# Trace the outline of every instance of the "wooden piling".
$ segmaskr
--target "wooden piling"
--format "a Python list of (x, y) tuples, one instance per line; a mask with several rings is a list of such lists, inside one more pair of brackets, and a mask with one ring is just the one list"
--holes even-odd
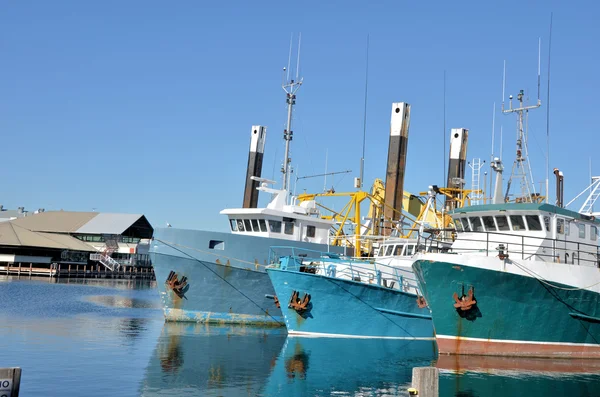
[(19, 395), (20, 384), (21, 376), (21, 368), (17, 367), (11, 368), (0, 368), (0, 395), (3, 396), (18, 397)]
[(416, 389), (417, 395), (420, 397), (439, 397), (439, 369), (434, 367), (414, 367), (412, 374), (412, 389)]
[(18, 276), (20, 279), (21, 269), (22, 263), (20, 262), (19, 261)]
[(29, 271), (29, 275), (31, 278), (32, 272), (32, 263), (30, 263)]

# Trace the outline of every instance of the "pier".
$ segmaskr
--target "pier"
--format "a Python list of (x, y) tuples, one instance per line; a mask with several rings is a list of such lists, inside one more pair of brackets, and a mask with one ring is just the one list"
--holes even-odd
[(102, 265), (70, 265), (52, 264), (48, 267), (42, 267), (36, 266), (32, 263), (19, 263), (16, 264), (0, 266), (0, 275), (6, 275), (29, 276), (43, 276), (59, 278), (109, 278), (116, 279), (120, 278), (129, 279), (143, 279), (154, 280), (155, 278), (153, 267), (123, 266), (116, 270), (112, 271)]

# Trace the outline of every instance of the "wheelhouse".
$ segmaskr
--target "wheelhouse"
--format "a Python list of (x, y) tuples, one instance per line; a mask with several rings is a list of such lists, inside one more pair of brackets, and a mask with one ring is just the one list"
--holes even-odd
[(492, 251), (495, 255), (507, 255), (523, 259), (534, 259), (555, 262), (598, 266), (598, 230), (600, 222), (592, 217), (552, 205), (546, 204), (516, 203), (507, 203), (466, 207), (456, 210), (451, 213), (456, 229), (456, 238), (451, 251), (458, 253), (467, 252), (489, 256)]

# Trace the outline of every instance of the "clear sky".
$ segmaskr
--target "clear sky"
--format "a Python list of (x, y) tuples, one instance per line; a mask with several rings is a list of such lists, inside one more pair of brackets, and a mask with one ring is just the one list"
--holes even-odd
[[(535, 181), (545, 180), (547, 66), (550, 11), (554, 13), (551, 71), (550, 166), (564, 171), (567, 202), (589, 184), (589, 161), (598, 151), (598, 116), (600, 84), (598, 2), (535, 1), (473, 2), (341, 1), (270, 2), (260, 1), (50, 1), (5, 1), (0, 4), (0, 144), (1, 162), (0, 203), (8, 207), (144, 213), (153, 225), (225, 230), (228, 225), (220, 209), (241, 206), (251, 126), (257, 123), (269, 127), (262, 176), (281, 180), (280, 168), (284, 150), (285, 98), (281, 87), (282, 69), (287, 63), (290, 35), (302, 31), (301, 68), (304, 84), (299, 91), (293, 129), (292, 160), (299, 176), (324, 173), (327, 152), (329, 171), (354, 171), (328, 180), (337, 191), (352, 190), (352, 178), (358, 175), (362, 148), (366, 35), (370, 34), (370, 47), (365, 182), (368, 187), (376, 177), (384, 178), (392, 102), (409, 102), (412, 108), (405, 189), (412, 192), (425, 191), (430, 184), (443, 185), (444, 139), (448, 150), (449, 132), (444, 133), (443, 76), (446, 71), (446, 126), (469, 128), (468, 158), (489, 159), (492, 148), (491, 136), (493, 103), (500, 110), (503, 61), (507, 60), (507, 96), (524, 89), (532, 102), (537, 94), (538, 36), (542, 39), (542, 108), (531, 113), (529, 120), (532, 165)], [(503, 158), (509, 170), (515, 157), (515, 117), (497, 113), (495, 153), (499, 155), (499, 131), (503, 125)], [(325, 182), (321, 178), (300, 180), (296, 190), (321, 191)], [(600, 175), (600, 158), (595, 157), (592, 172)]]

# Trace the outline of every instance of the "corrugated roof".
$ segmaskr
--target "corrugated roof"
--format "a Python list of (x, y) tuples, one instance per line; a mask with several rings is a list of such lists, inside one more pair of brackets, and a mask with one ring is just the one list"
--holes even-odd
[(31, 231), (16, 224), (14, 221), (0, 223), (0, 245), (36, 247), (46, 248), (65, 249), (93, 252), (96, 250), (86, 243), (68, 235), (64, 235)]
[(76, 232), (76, 231), (95, 217), (100, 214), (96, 212), (81, 212), (59, 211), (47, 211), (11, 221), (16, 225), (29, 230), (39, 232), (49, 232), (72, 233)]
[(144, 215), (138, 214), (127, 214), (105, 213), (97, 213), (97, 215), (75, 231), (75, 233), (94, 234), (121, 234), (125, 231)]

